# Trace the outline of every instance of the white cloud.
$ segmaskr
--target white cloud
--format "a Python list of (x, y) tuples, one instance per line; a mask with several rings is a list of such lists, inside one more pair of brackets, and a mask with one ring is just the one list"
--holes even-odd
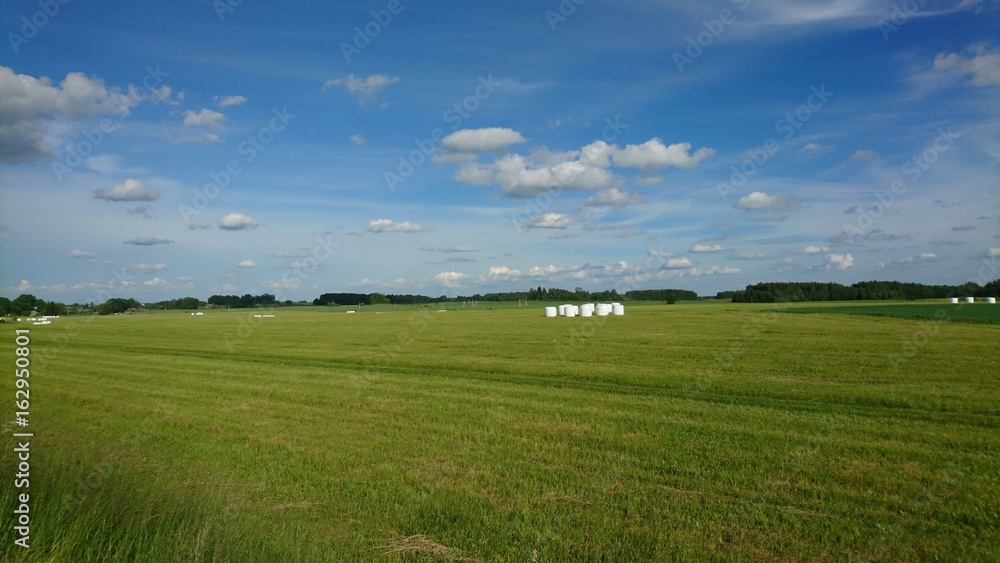
[(830, 251), (830, 248), (825, 246), (807, 245), (802, 251), (803, 254), (813, 255), (814, 254), (820, 254), (825, 253)]
[(695, 265), (690, 259), (683, 257), (679, 258), (669, 258), (666, 262), (663, 267), (667, 269), (677, 269), (690, 268)]
[(247, 230), (256, 228), (261, 223), (249, 216), (234, 212), (222, 217), (219, 221), (219, 225), (220, 229), (233, 231), (240, 230)]
[(189, 109), (184, 115), (183, 125), (186, 127), (192, 126), (201, 127), (221, 127), (225, 120), (225, 115), (219, 112), (205, 108), (196, 113)]
[(73, 248), (66, 257), (90, 259), (97, 257), (93, 252), (85, 251), (79, 249)]
[(720, 252), (726, 249), (720, 245), (696, 244), (688, 251), (694, 253), (707, 253)]
[(516, 279), (521, 277), (523, 275), (521, 271), (515, 269), (511, 269), (506, 266), (500, 266), (498, 267), (490, 267), (488, 274), (482, 275), (480, 276), (480, 280), (485, 281), (495, 281)]
[(634, 204), (644, 203), (647, 199), (640, 194), (631, 193), (626, 190), (617, 188), (608, 188), (598, 192), (593, 196), (582, 201), (584, 206), (603, 207), (622, 207)]
[(660, 138), (653, 138), (640, 145), (628, 145), (623, 149), (618, 149), (614, 152), (613, 161), (618, 166), (639, 168), (650, 174), (666, 167), (693, 168), (699, 165), (701, 161), (715, 154), (715, 149), (703, 147), (690, 154), (692, 144), (685, 142), (672, 144), (666, 147)]
[(796, 208), (793, 197), (788, 195), (776, 196), (769, 195), (764, 192), (756, 191), (740, 198), (734, 206), (735, 208), (750, 212), (770, 212), (787, 211)]
[(859, 149), (851, 155), (850, 160), (870, 160), (876, 158), (879, 154), (872, 150), (863, 149)]
[(153, 279), (143, 282), (143, 285), (149, 288), (161, 288), (170, 284), (166, 281), (158, 277), (154, 277)]
[(509, 145), (523, 143), (527, 141), (519, 132), (509, 128), (491, 127), (476, 129), (466, 129), (455, 131), (444, 138), (441, 143), (442, 148), (448, 151), (463, 153), (501, 152), (506, 152)]
[(0, 162), (22, 163), (36, 161), (56, 153), (55, 145), (60, 140), (47, 137), (49, 125), (58, 120), (67, 121), (102, 115), (128, 116), (133, 106), (150, 97), (131, 85), (126, 89), (105, 86), (103, 80), (76, 72), (69, 73), (59, 85), (54, 86), (48, 77), (35, 78), (29, 75), (15, 74), (11, 68), (0, 65)]
[(570, 226), (574, 221), (573, 217), (567, 214), (550, 212), (537, 216), (526, 219), (521, 222), (521, 227), (530, 229), (535, 228), (564, 229)]
[(741, 273), (740, 268), (730, 267), (722, 267), (713, 265), (703, 272), (696, 270), (695, 268), (691, 275), (728, 275)]
[(1000, 256), (1000, 247), (992, 247), (988, 249), (987, 254), (986, 252), (987, 257), (996, 257)]
[(826, 153), (831, 151), (836, 147), (833, 145), (823, 145), (815, 143), (808, 143), (799, 148), (796, 154), (804, 154), (809, 156)]
[(924, 252), (915, 256), (909, 255), (893, 261), (881, 260), (877, 263), (878, 268), (883, 269), (892, 266), (907, 266), (924, 263), (935, 262), (940, 258), (936, 254), (928, 252)]
[(159, 192), (145, 186), (140, 180), (129, 178), (122, 183), (109, 189), (96, 190), (94, 193), (94, 198), (110, 201), (155, 201), (159, 196)]
[(935, 58), (933, 65), (934, 70), (954, 73), (969, 77), (968, 84), (977, 87), (995, 86), (1000, 85), (1000, 49), (989, 52), (985, 51), (985, 46), (980, 45), (967, 50), (974, 55), (971, 58), (957, 53), (939, 53)]
[(462, 282), (470, 277), (466, 274), (453, 271), (447, 271), (435, 275), (433, 279), (442, 285), (451, 288), (459, 286)]
[(398, 223), (388, 219), (376, 219), (369, 222), (367, 226), (367, 231), (375, 233), (396, 232), (412, 233), (429, 231), (435, 228), (431, 225), (421, 225), (408, 222), (402, 222)]
[(459, 168), (455, 175), (454, 179), (466, 185), (477, 186), (482, 186), (491, 184), (495, 179), (495, 171), (492, 167), (482, 166), (477, 163), (469, 163)]
[(440, 250), (443, 252), (453, 253), (464, 252), (478, 252), (480, 248), (471, 246), (463, 245), (457, 245), (452, 247)]
[(126, 266), (125, 269), (134, 271), (142, 273), (149, 273), (162, 270), (168, 267), (163, 263), (147, 264), (139, 263), (137, 264), (131, 264)]
[(249, 100), (245, 97), (240, 95), (231, 95), (222, 97), (216, 96), (213, 98), (217, 103), (218, 106), (222, 108), (240, 105)]
[[(565, 160), (553, 164), (536, 162), (537, 158), (528, 158), (514, 153), (503, 157), (495, 162), (495, 179), (505, 194), (514, 197), (532, 197), (538, 194), (566, 189), (571, 190), (597, 190), (613, 187), (620, 184), (622, 180), (606, 169), (581, 159)], [(572, 158), (571, 154), (549, 156), (553, 160)]]
[(218, 135), (210, 133), (201, 133), (203, 134), (192, 135), (188, 135), (170, 140), (175, 144), (193, 143), (202, 144), (213, 144), (220, 141)]
[(243, 268), (252, 268), (256, 266), (256, 263), (251, 260), (247, 259), (245, 259), (238, 263), (236, 267)]
[(841, 254), (831, 253), (826, 256), (826, 269), (847, 270), (853, 266), (854, 258), (850, 253), (846, 254)]
[(326, 81), (323, 85), (322, 90), (326, 91), (333, 87), (344, 90), (357, 99), (359, 105), (369, 105), (374, 104), (377, 100), (378, 95), (381, 90), (400, 81), (399, 77), (390, 77), (384, 74), (374, 74), (365, 78), (361, 78), (353, 74), (351, 74), (345, 78), (337, 78)]
[(747, 251), (743, 251), (735, 254), (729, 257), (730, 259), (739, 260), (761, 260), (773, 258), (773, 255), (765, 253), (759, 253)]
[(350, 141), (356, 145), (363, 145), (367, 142), (363, 134), (357, 134), (350, 137)]

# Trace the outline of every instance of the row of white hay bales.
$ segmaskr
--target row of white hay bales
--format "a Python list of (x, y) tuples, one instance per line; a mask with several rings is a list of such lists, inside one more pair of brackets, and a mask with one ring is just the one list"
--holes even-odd
[(608, 304), (602, 303), (586, 303), (580, 306), (569, 304), (555, 306), (545, 307), (545, 316), (549, 318), (553, 318), (557, 316), (572, 317), (578, 317), (606, 316), (610, 315), (619, 316), (624, 316), (624, 306), (619, 303), (612, 303)]
[[(986, 297), (985, 302), (989, 304), (996, 304), (996, 297)], [(970, 304), (975, 303), (975, 297), (965, 297), (963, 302)], [(959, 298), (955, 297), (949, 298), (949, 303), (954, 304), (959, 304)]]

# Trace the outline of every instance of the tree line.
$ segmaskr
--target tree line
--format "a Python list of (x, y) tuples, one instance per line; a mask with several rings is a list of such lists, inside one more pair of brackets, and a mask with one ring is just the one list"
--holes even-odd
[(984, 286), (971, 282), (959, 285), (934, 285), (889, 281), (870, 281), (860, 282), (847, 286), (837, 283), (807, 282), (768, 282), (749, 285), (743, 290), (732, 292), (721, 292), (716, 296), (720, 299), (730, 297), (733, 302), (752, 303), (765, 303), (811, 301), (899, 300), (933, 299), (966, 296), (983, 297), (996, 296), (1000, 291), (1000, 280), (995, 280)]

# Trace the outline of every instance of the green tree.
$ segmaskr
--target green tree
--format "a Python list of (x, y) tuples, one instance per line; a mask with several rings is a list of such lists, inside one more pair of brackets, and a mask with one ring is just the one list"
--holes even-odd
[(369, 297), (369, 304), (373, 305), (380, 304), (386, 304), (390, 303), (389, 298), (385, 295), (381, 293), (377, 292), (372, 292)]
[(34, 296), (30, 294), (22, 294), (13, 300), (12, 305), (13, 313), (16, 315), (29, 315), (36, 305), (38, 299)]
[(12, 303), (10, 299), (5, 297), (0, 297), (0, 315), (5, 315), (13, 313), (13, 307)]

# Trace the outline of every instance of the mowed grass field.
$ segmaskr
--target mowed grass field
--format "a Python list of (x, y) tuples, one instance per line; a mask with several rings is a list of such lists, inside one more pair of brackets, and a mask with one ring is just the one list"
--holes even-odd
[[(491, 561), (848, 560), (998, 560), (1000, 551), (1000, 325), (774, 311), (775, 306), (726, 303), (626, 306), (626, 317), (544, 318), (541, 306), (491, 309), (484, 303), (467, 310), (367, 307), (352, 315), (328, 308), (276, 309), (274, 318), (253, 319), (254, 311), (165, 312), (87, 319), (62, 318), (47, 326), (1, 325), (0, 357), (14, 370), (14, 328), (31, 328), (31, 549), (13, 546), (15, 453), (7, 425), (0, 465), (0, 559), (7, 561), (272, 561), (471, 560)], [(14, 377), (0, 381), (2, 420), (14, 418)]]

